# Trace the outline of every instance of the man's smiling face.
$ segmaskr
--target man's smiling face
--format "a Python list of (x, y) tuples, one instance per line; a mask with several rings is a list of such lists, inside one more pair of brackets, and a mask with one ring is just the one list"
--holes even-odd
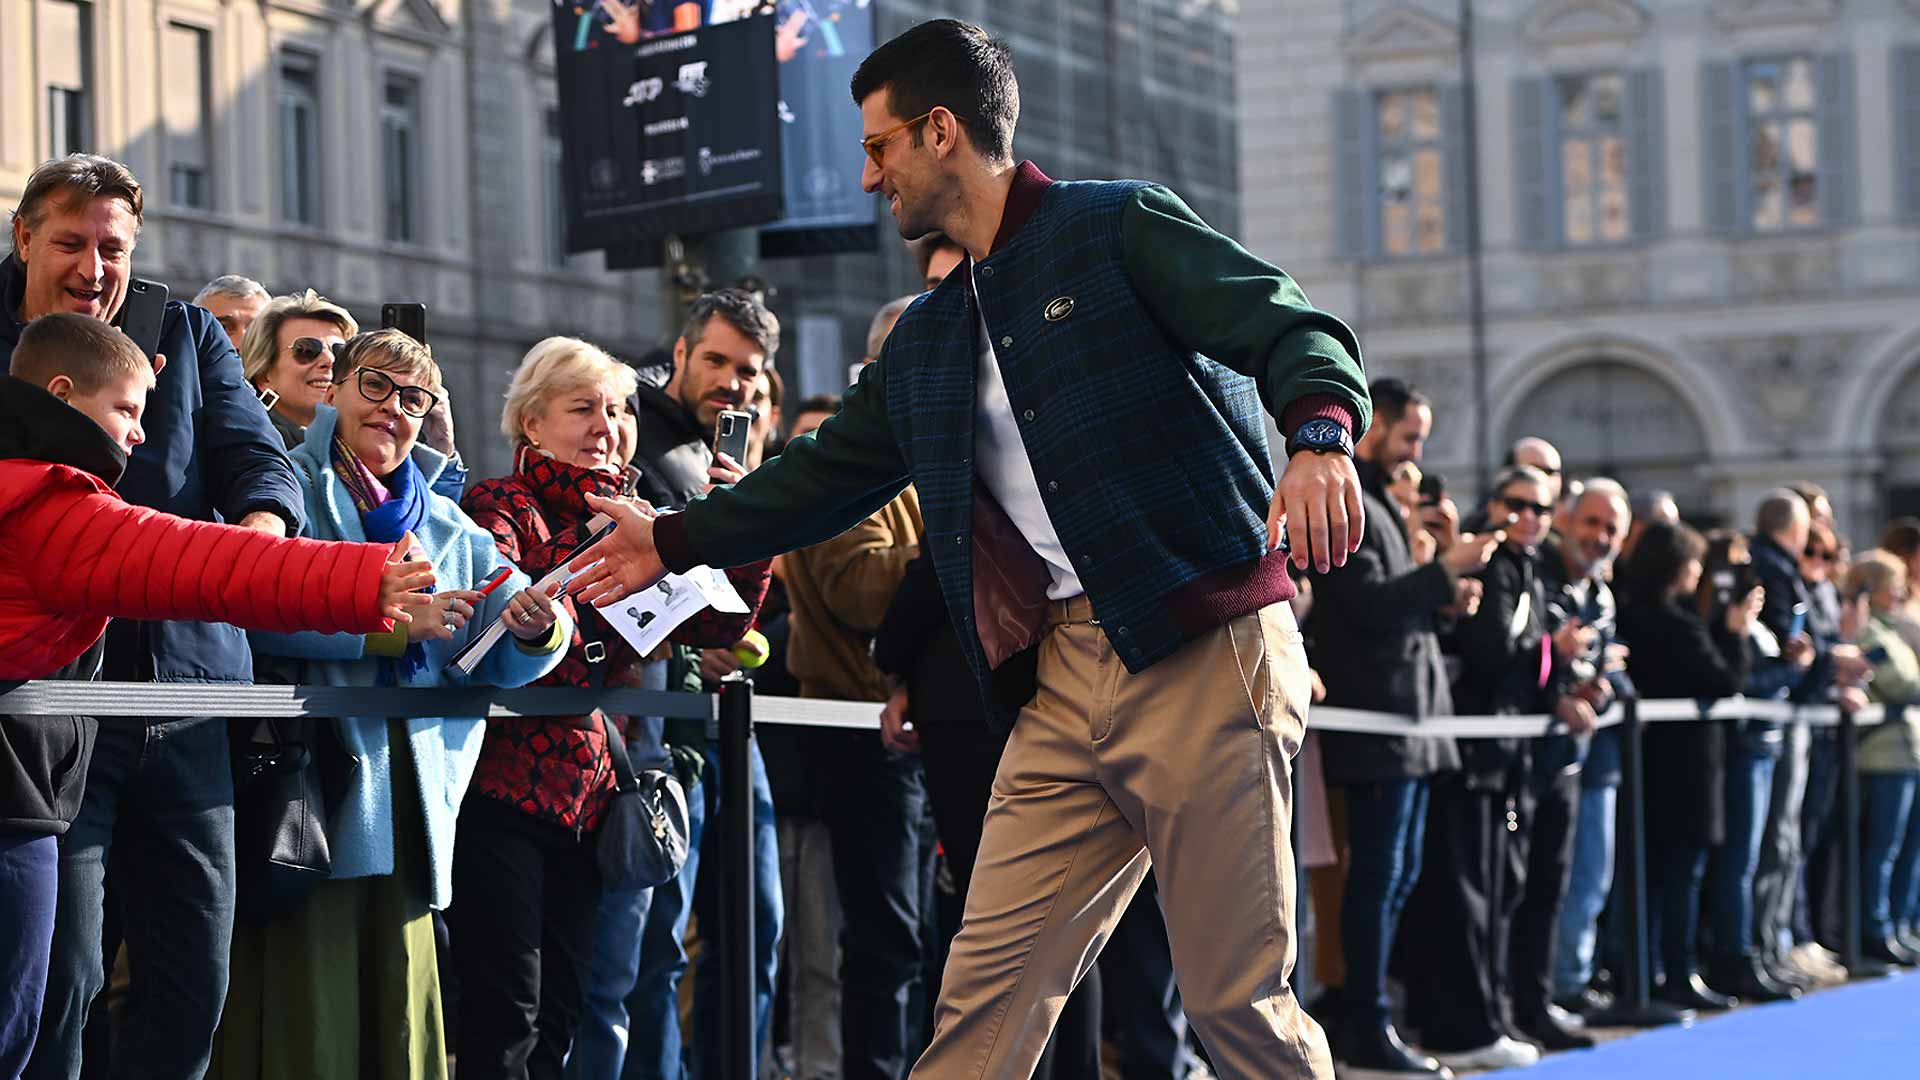
[(118, 314), (131, 278), (131, 258), (139, 230), (130, 206), (120, 196), (106, 195), (67, 205), (57, 192), (46, 201), (44, 214), (35, 226), (17, 218), (13, 226), (16, 249), (27, 270), (27, 282), (19, 317), (24, 321), (55, 312), (73, 312), (109, 322)]

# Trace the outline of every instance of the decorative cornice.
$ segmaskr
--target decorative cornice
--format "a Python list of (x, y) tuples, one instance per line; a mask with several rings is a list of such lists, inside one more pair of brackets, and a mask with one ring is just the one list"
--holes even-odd
[(1752, 27), (1794, 25), (1812, 25), (1826, 22), (1836, 15), (1841, 5), (1841, 0), (1716, 0), (1711, 9), (1712, 20), (1726, 27)]
[(1456, 24), (1409, 5), (1400, 4), (1374, 15), (1354, 29), (1345, 39), (1344, 46), (1349, 56), (1358, 60), (1374, 60), (1412, 58), (1441, 54), (1455, 54), (1459, 48), (1459, 32)]
[(1532, 9), (1522, 21), (1521, 32), (1528, 41), (1543, 46), (1631, 42), (1645, 34), (1652, 20), (1643, 8), (1629, 0), (1544, 0)]

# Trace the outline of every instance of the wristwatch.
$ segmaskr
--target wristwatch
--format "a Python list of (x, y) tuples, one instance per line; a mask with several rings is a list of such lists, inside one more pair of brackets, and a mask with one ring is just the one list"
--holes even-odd
[(1317, 417), (1304, 423), (1288, 441), (1286, 448), (1289, 457), (1302, 451), (1321, 453), (1341, 452), (1352, 458), (1354, 452), (1353, 440), (1346, 428), (1337, 421), (1323, 417)]

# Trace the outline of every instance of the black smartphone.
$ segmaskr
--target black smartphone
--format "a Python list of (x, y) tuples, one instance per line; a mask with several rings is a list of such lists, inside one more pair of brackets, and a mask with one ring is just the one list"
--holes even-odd
[(753, 419), (752, 414), (744, 411), (726, 410), (720, 413), (717, 419), (713, 448), (716, 456), (725, 455), (745, 468), (748, 443)]
[(426, 330), (426, 305), (418, 302), (388, 303), (382, 305), (382, 329), (398, 329), (421, 344), (427, 343)]
[(1428, 473), (1423, 476), (1419, 488), (1419, 506), (1437, 506), (1446, 495), (1445, 475), (1436, 473)]
[(163, 283), (135, 277), (129, 284), (128, 291), (120, 311), (119, 328), (136, 343), (147, 358), (152, 361), (158, 350), (164, 316), (169, 297), (169, 287)]

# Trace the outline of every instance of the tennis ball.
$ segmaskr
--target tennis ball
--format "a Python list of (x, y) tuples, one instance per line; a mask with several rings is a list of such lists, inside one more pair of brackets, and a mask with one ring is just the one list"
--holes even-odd
[(770, 656), (770, 642), (759, 630), (749, 630), (732, 650), (744, 668), (752, 669), (762, 666)]

